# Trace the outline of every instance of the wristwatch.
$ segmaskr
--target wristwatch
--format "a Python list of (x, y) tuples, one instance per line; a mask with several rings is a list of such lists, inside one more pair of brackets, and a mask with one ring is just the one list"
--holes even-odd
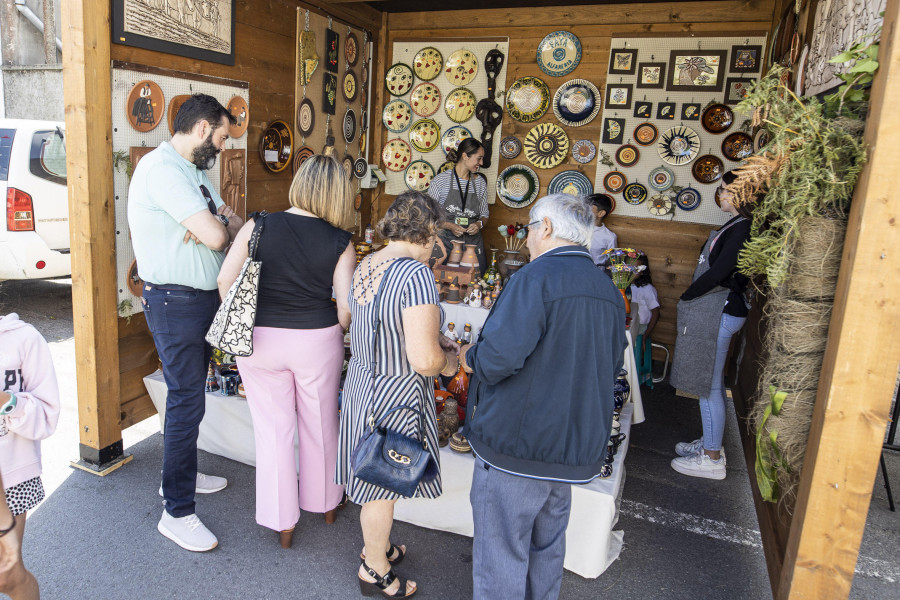
[(225, 227), (228, 227), (229, 223), (229, 218), (226, 216), (221, 214), (217, 214), (219, 215), (216, 215)]
[(8, 392), (10, 397), (9, 400), (0, 407), (0, 416), (4, 416), (10, 414), (16, 408), (17, 404), (17, 398), (12, 392)]

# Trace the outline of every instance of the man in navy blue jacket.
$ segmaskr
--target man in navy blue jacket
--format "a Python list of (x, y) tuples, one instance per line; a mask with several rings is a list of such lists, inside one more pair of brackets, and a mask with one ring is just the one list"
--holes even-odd
[(594, 220), (587, 202), (567, 194), (557, 194), (540, 199), (531, 210), (527, 244), (533, 260), (513, 275), (483, 326), (477, 343), (463, 348), (460, 356), (466, 369), (474, 374), (470, 383), (466, 436), (477, 458), (470, 497), (474, 516), (473, 573), (475, 599), (522, 598), (555, 598), (559, 596), (565, 551), (565, 535), (571, 504), (571, 484), (588, 482), (599, 475), (606, 454), (614, 406), (613, 385), (626, 349), (624, 303), (609, 277), (596, 268), (588, 251)]

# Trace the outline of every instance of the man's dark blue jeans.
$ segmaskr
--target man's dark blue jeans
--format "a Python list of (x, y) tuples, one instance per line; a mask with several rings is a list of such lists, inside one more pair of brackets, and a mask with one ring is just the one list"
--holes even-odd
[(145, 284), (143, 293), (144, 313), (163, 367), (163, 373), (168, 389), (164, 430), (164, 449), (162, 483), (166, 511), (173, 517), (183, 517), (195, 513), (194, 499), (197, 473), (197, 442), (200, 423), (205, 413), (205, 382), (212, 349), (204, 338), (212, 322), (219, 303), (218, 291), (192, 290), (178, 286), (157, 287), (153, 284)]

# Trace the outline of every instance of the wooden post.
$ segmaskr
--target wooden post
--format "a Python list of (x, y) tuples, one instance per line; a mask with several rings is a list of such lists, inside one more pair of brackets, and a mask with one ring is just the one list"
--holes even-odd
[(900, 359), (900, 340), (896, 335), (900, 322), (900, 249), (897, 244), (900, 209), (897, 192), (900, 187), (900, 155), (892, 141), (900, 129), (900, 47), (897, 34), (899, 2), (888, 2), (879, 55), (880, 67), (873, 85), (866, 134), (870, 160), (862, 174), (853, 199), (827, 345), (797, 501), (776, 599), (824, 599), (848, 598), (867, 515)]
[(79, 410), (80, 460), (72, 465), (103, 476), (132, 458), (124, 455), (120, 423), (119, 372), (116, 290), (115, 221), (111, 135), (110, 5), (108, 0), (66, 0), (62, 5), (63, 65), (72, 274), (73, 315), (77, 366), (77, 387)]

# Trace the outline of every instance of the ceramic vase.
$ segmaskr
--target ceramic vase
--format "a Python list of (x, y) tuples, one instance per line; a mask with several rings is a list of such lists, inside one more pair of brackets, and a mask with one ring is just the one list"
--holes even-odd
[(476, 244), (467, 244), (465, 247), (465, 251), (459, 263), (460, 266), (465, 267), (479, 267), (479, 262), (476, 250)]
[(505, 250), (505, 258), (503, 262), (507, 275), (507, 277), (514, 273), (525, 264), (522, 258), (520, 250)]
[(446, 263), (449, 267), (459, 267), (463, 256), (464, 242), (461, 240), (451, 240), (452, 248)]

